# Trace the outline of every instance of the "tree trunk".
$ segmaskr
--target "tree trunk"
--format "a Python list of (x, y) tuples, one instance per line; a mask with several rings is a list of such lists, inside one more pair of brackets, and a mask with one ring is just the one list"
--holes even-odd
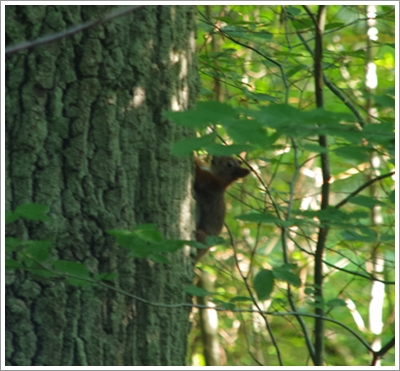
[[(13, 210), (20, 204), (38, 203), (49, 206), (50, 222), (19, 220), (7, 225), (7, 235), (28, 240), (51, 239), (53, 259), (82, 262), (93, 274), (118, 271), (118, 277), (109, 284), (116, 288), (155, 303), (176, 303), (189, 302), (182, 286), (192, 283), (193, 270), (188, 250), (179, 250), (170, 260), (170, 264), (153, 263), (147, 259), (134, 259), (105, 231), (113, 229), (131, 230), (138, 224), (155, 223), (167, 238), (191, 239), (193, 230), (192, 159), (171, 157), (169, 149), (171, 142), (194, 133), (166, 121), (161, 114), (163, 110), (184, 110), (194, 104), (198, 88), (197, 66), (195, 56), (195, 6), (146, 6), (67, 38), (7, 56), (6, 61), (6, 209)], [(61, 279), (39, 277), (22, 270), (16, 270), (6, 275), (6, 365), (18, 366), (85, 365), (97, 366), (136, 365), (185, 365), (189, 307), (167, 308), (147, 305), (122, 293), (96, 285), (76, 287)], [(6, 44), (10, 45), (52, 34), (110, 13), (118, 7), (110, 6), (8, 6), (6, 10)]]

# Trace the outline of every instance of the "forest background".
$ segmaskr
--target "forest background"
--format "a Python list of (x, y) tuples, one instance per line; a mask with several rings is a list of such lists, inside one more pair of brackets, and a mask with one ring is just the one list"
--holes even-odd
[[(184, 138), (190, 130), (196, 135), (173, 142), (169, 150), (178, 161), (186, 161), (195, 152), (206, 159), (208, 155), (239, 155), (253, 173), (228, 191), (226, 225), (221, 240), (210, 241), (214, 246), (195, 268), (195, 286), (187, 282), (182, 293), (194, 296), (195, 306), (190, 315), (191, 328), (186, 356), (187, 365), (286, 365), (394, 365), (395, 313), (395, 138), (395, 8), (391, 5), (328, 6), (200, 5), (196, 8), (197, 24), (197, 60), (201, 86), (195, 107), (184, 112), (172, 112), (163, 108), (163, 117), (181, 126)], [(14, 290), (20, 275), (39, 275), (43, 281), (62, 276), (78, 290), (87, 284), (93, 267), (66, 259), (55, 261), (49, 243), (40, 240), (23, 243), (13, 228), (7, 240), (6, 263)], [(159, 250), (159, 231), (151, 224), (137, 224), (133, 237), (145, 240), (146, 252), (126, 241), (126, 231), (116, 230), (107, 233), (139, 260), (146, 259), (169, 268), (165, 255), (182, 253), (182, 243), (171, 244), (168, 250)], [(15, 203), (5, 216), (10, 226), (28, 219), (35, 223), (47, 221), (48, 207), (32, 204), (19, 205)], [(90, 285), (117, 280), (116, 272), (97, 273)], [(14, 297), (9, 314), (18, 319)]]

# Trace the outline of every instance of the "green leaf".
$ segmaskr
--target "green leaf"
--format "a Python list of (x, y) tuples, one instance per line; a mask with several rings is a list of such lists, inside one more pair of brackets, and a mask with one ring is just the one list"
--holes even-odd
[(341, 234), (342, 238), (347, 241), (352, 241), (371, 242), (376, 242), (377, 238), (376, 236), (368, 235), (362, 235), (353, 230), (344, 230), (346, 231), (342, 231)]
[(286, 12), (295, 17), (296, 16), (300, 14), (301, 12), (302, 11), (298, 8), (293, 6), (289, 6), (286, 8)]
[(224, 126), (226, 129), (229, 136), (237, 143), (250, 145), (249, 149), (244, 149), (244, 151), (252, 151), (254, 148), (251, 146), (257, 146), (263, 149), (271, 144), (272, 144), (270, 139), (264, 126), (256, 120), (238, 119), (239, 120), (232, 121)]
[(310, 296), (313, 295), (314, 295), (314, 291), (316, 291), (312, 288), (309, 287), (305, 288), (304, 292), (305, 294)]
[(19, 219), (19, 216), (11, 211), (10, 210), (6, 210), (5, 213), (5, 224), (11, 223)]
[(237, 113), (234, 108), (227, 104), (214, 101), (208, 101), (204, 102), (198, 102), (194, 109), (184, 112), (164, 112), (162, 116), (180, 125), (192, 128), (202, 129), (211, 124), (215, 124), (219, 123), (224, 124), (237, 117)]
[(219, 144), (212, 144), (204, 147), (204, 148), (209, 154), (217, 156), (229, 156), (243, 152), (250, 152), (254, 150), (256, 148), (252, 146), (244, 144), (235, 144), (227, 146), (226, 146)]
[(282, 220), (278, 218), (271, 214), (252, 212), (253, 213), (246, 214), (242, 214), (236, 217), (236, 219), (237, 219), (250, 222), (259, 223), (270, 224), (274, 224), (286, 227), (291, 227), (294, 223), (294, 221), (288, 220), (289, 221)]
[(49, 210), (47, 206), (39, 204), (23, 204), (25, 205), (20, 205), (14, 210), (14, 214), (20, 217), (30, 220), (42, 221), (45, 222), (50, 220), (48, 216), (46, 215)]
[(384, 107), (395, 108), (395, 100), (392, 96), (386, 95), (377, 95), (379, 96), (374, 96), (374, 100), (377, 106), (378, 105)]
[(119, 237), (132, 237), (132, 232), (125, 230), (107, 230), (107, 233), (114, 236)]
[(362, 136), (370, 142), (372, 143), (381, 144), (387, 145), (394, 144), (395, 136), (394, 132), (395, 128), (394, 122), (382, 121), (378, 124), (369, 125), (361, 132)]
[(278, 100), (277, 98), (268, 94), (262, 93), (257, 93), (249, 92), (247, 89), (246, 91), (246, 96), (250, 98), (252, 98), (258, 101), (264, 101), (276, 103)]
[(389, 200), (394, 206), (395, 202), (395, 190), (393, 190), (393, 191), (389, 193)]
[(367, 148), (362, 146), (351, 146), (347, 145), (347, 146), (340, 147), (334, 150), (334, 151), (336, 155), (345, 159), (353, 160), (360, 162), (364, 162), (368, 161), (368, 155)]
[(251, 302), (253, 301), (251, 297), (241, 296), (237, 296), (230, 299), (230, 302), (236, 302), (251, 301)]
[(313, 27), (313, 23), (311, 20), (307, 19), (301, 19), (301, 21), (299, 20), (295, 20), (292, 22), (294, 26), (297, 30), (303, 30), (307, 28), (311, 28)]
[(258, 299), (258, 300), (262, 301), (267, 299), (271, 296), (270, 295), (272, 292), (274, 284), (274, 275), (272, 271), (263, 269), (256, 276), (254, 280), (254, 288), (256, 292)]
[(330, 23), (327, 23), (325, 27), (325, 30), (330, 30), (344, 26), (344, 23), (340, 22), (334, 22)]
[(205, 296), (210, 295), (210, 292), (202, 288), (192, 285), (185, 285), (184, 287), (184, 291), (194, 296)]
[(280, 56), (297, 57), (305, 57), (305, 55), (301, 53), (296, 53), (288, 51), (276, 51), (275, 53), (274, 51), (274, 56)]
[(327, 306), (331, 307), (346, 306), (346, 302), (344, 300), (337, 298), (329, 300), (326, 304)]
[(152, 253), (154, 254), (149, 254), (148, 258), (154, 262), (157, 263), (166, 264), (170, 262), (168, 258), (160, 254), (156, 254)]
[(196, 241), (176, 240), (164, 240), (163, 236), (157, 229), (157, 224), (140, 224), (142, 225), (137, 225), (133, 232), (121, 230), (107, 230), (108, 233), (115, 236), (118, 244), (130, 250), (131, 250), (131, 256), (138, 258), (146, 258), (148, 257), (155, 261), (162, 263), (168, 263), (168, 259), (160, 254), (164, 252), (169, 253), (173, 253), (181, 249), (186, 244), (192, 245), (197, 243)]
[(222, 28), (222, 30), (226, 33), (230, 35), (228, 36), (234, 37), (241, 38), (246, 36), (247, 32), (247, 31), (245, 28), (232, 25), (229, 25)]
[(235, 309), (235, 305), (232, 303), (227, 302), (217, 299), (214, 298), (213, 301), (216, 305), (221, 307), (227, 310), (233, 310)]
[(220, 17), (215, 17), (213, 18), (219, 20), (228, 24), (235, 24), (239, 22), (234, 19), (230, 17), (226, 16), (218, 16)]
[(118, 277), (118, 273), (116, 272), (111, 272), (109, 273), (103, 273), (94, 275), (94, 277), (92, 277), (96, 280), (104, 280), (111, 281)]
[(222, 237), (218, 236), (207, 236), (206, 239), (206, 243), (207, 247), (211, 247), (222, 244), (224, 243), (224, 239)]
[[(89, 278), (89, 272), (86, 266), (78, 262), (75, 262), (59, 260), (52, 263), (54, 267), (59, 272), (76, 276), (81, 277)], [(83, 280), (78, 278), (72, 277), (68, 277), (67, 280), (68, 283), (74, 286), (80, 287), (93, 285), (93, 283), (88, 280)]]
[(70, 284), (77, 287), (90, 286), (94, 285), (92, 284), (94, 283), (86, 280), (84, 280), (77, 278), (68, 278), (67, 281)]
[(295, 269), (297, 268), (297, 264), (295, 263), (287, 263), (283, 264), (280, 268), (287, 270)]
[(267, 31), (259, 31), (261, 32), (256, 32), (252, 33), (252, 35), (261, 39), (268, 41), (272, 39), (273, 38), (273, 34)]
[(328, 153), (328, 152), (327, 148), (318, 145), (310, 144), (305, 144), (301, 146), (303, 147), (303, 149), (307, 150), (307, 151), (319, 153), (324, 153), (324, 154)]
[(154, 252), (154, 248), (155, 244), (153, 244), (146, 242), (141, 239), (137, 238), (132, 238), (128, 243), (124, 245), (118, 240), (116, 241), (122, 246), (128, 248), (130, 251), (130, 256), (137, 258), (147, 258), (150, 254)]
[(301, 281), (299, 277), (295, 274), (284, 267), (277, 267), (273, 268), (273, 274), (276, 279), (282, 280), (293, 286), (298, 287), (301, 285)]
[(10, 258), (6, 258), (5, 261), (5, 266), (7, 270), (21, 269), (25, 268), (24, 267), (21, 262), (15, 260)]
[(26, 258), (31, 259), (37, 262), (41, 263), (47, 260), (49, 256), (49, 252), (48, 251), (51, 246), (51, 242), (43, 240), (44, 241), (26, 241), (25, 246), (27, 247), (23, 250), (24, 256), (24, 261), (26, 264)]
[(210, 134), (203, 136), (199, 138), (193, 138), (183, 139), (176, 142), (172, 145), (171, 150), (171, 154), (175, 156), (186, 156), (190, 155), (194, 151), (196, 151), (201, 149), (212, 144), (217, 136), (218, 135), (214, 132)]
[(26, 271), (30, 272), (32, 274), (37, 275), (41, 277), (45, 277), (47, 278), (51, 277), (55, 277), (55, 273), (54, 275), (51, 271), (40, 268), (32, 267), (28, 268), (26, 268)]
[(6, 237), (5, 240), (5, 250), (6, 254), (8, 254), (14, 251), (15, 251), (16, 248), (22, 244), (22, 243), (21, 239), (17, 238)]
[(185, 241), (189, 246), (194, 247), (198, 249), (206, 249), (210, 248), (208, 246), (197, 241), (191, 240), (187, 240), (189, 241)]
[(395, 240), (395, 235), (393, 234), (384, 234), (379, 236), (379, 241), (384, 242), (396, 241)]
[(186, 245), (191, 245), (191, 241), (183, 240), (176, 240), (170, 239), (172, 240), (166, 240), (162, 242), (162, 250), (160, 251), (166, 252), (173, 253), (180, 250), (181, 249)]
[(351, 56), (357, 58), (366, 59), (366, 53), (364, 49), (360, 49), (352, 51), (348, 50), (347, 50), (340, 53), (343, 57), (347, 57)]
[(308, 71), (309, 67), (310, 66), (304, 65), (298, 65), (288, 71), (286, 74), (286, 78), (288, 78), (292, 76), (301, 71)]
[(53, 262), (53, 265), (56, 270), (62, 273), (70, 274), (71, 275), (82, 277), (89, 277), (89, 272), (86, 266), (78, 262), (70, 261), (59, 260)]
[(158, 227), (155, 225), (139, 225), (133, 230), (132, 235), (141, 239), (144, 241), (152, 243), (158, 243), (163, 241), (163, 237), (161, 233), (156, 229)]
[(385, 204), (382, 202), (373, 197), (362, 195), (358, 195), (349, 199), (349, 203), (351, 203), (369, 208), (369, 209), (375, 207), (376, 205), (380, 205), (384, 206)]

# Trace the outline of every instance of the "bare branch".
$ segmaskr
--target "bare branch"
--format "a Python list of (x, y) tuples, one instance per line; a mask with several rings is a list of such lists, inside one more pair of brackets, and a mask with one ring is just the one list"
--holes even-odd
[[(327, 236), (329, 231), (329, 227), (320, 227), (319, 229), (315, 255), (314, 277), (315, 293), (315, 300), (317, 305), (315, 309), (315, 313), (318, 317), (315, 321), (315, 366), (322, 366), (324, 353), (324, 322), (320, 317), (324, 317), (323, 296), (323, 257)], [(316, 20), (306, 6), (306, 9), (315, 24), (315, 38), (314, 69), (315, 91), (316, 103), (318, 108), (323, 108), (324, 104), (323, 91), (323, 37), (325, 25), (326, 9), (326, 5), (319, 5), (317, 18)], [(330, 170), (329, 157), (328, 153), (320, 153), (323, 183), (321, 193), (321, 210), (325, 209), (329, 206), (330, 174)], [(326, 135), (319, 135), (319, 145), (324, 148), (328, 147)]]
[(110, 13), (101, 18), (95, 20), (89, 21), (84, 23), (70, 28), (61, 32), (41, 37), (36, 39), (36, 40), (24, 42), (13, 46), (5, 47), (5, 54), (8, 55), (24, 50), (30, 49), (39, 45), (53, 42), (72, 35), (94, 26), (108, 21), (138, 9), (144, 7), (144, 5), (135, 5), (133, 6), (129, 6)]
[(395, 344), (395, 337), (393, 337), (389, 342), (378, 351), (373, 353), (373, 359), (371, 363), (371, 366), (376, 366), (376, 364), (379, 358), (382, 358)]

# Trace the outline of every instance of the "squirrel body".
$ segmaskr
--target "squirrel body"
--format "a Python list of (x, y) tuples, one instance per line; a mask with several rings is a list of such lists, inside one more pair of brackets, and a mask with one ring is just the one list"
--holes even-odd
[[(204, 244), (207, 236), (218, 236), (223, 228), (226, 209), (224, 197), (225, 191), (232, 183), (238, 179), (249, 175), (249, 170), (241, 167), (241, 161), (229, 156), (214, 156), (209, 168), (197, 158), (195, 160), (196, 168), (194, 188), (196, 203), (196, 240)], [(207, 249), (198, 249), (197, 262), (207, 251)]]

